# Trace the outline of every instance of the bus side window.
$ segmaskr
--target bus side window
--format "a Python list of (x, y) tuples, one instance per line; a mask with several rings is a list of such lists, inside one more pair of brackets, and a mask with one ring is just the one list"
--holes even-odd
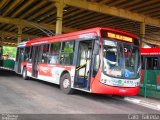
[(16, 57), (16, 61), (18, 61), (20, 48), (17, 48)]
[(61, 53), (60, 58), (60, 64), (64, 64), (71, 65), (73, 64), (73, 56), (74, 42), (72, 41), (66, 41), (68, 42), (63, 42), (62, 45)]
[(99, 45), (99, 41), (97, 46), (97, 43), (95, 43), (94, 48), (94, 52), (92, 53), (96, 53), (94, 55), (94, 61), (93, 72), (93, 76), (96, 76), (97, 73), (100, 65), (100, 57), (99, 53), (100, 55), (99, 51), (100, 47)]
[(152, 57), (152, 61), (153, 67), (152, 65), (153, 69), (154, 70), (158, 70), (158, 57), (154, 57), (153, 59)]
[(33, 51), (33, 47), (32, 45), (30, 49), (29, 62), (32, 62)]
[(145, 67), (145, 57), (143, 56), (141, 57), (141, 61), (142, 65), (141, 63), (141, 67), (144, 71)]
[(59, 62), (59, 54), (61, 43), (52, 43), (50, 48), (49, 61), (50, 64), (58, 64)]
[(49, 58), (49, 44), (44, 44), (43, 46), (42, 53), (42, 57), (41, 62), (43, 63), (47, 63)]
[(100, 65), (100, 59), (99, 55), (96, 55), (94, 59), (95, 59), (94, 62), (93, 75), (94, 77), (97, 73)]
[(18, 57), (22, 60), (20, 61), (24, 61), (24, 48), (19, 48), (19, 52), (20, 52)]
[[(147, 70), (155, 70), (159, 69), (158, 66), (158, 57), (146, 57), (147, 60), (146, 67)], [(146, 68), (142, 66), (142, 70), (144, 68)]]
[(27, 47), (25, 48), (24, 61), (28, 62), (29, 60), (30, 48), (31, 47)]

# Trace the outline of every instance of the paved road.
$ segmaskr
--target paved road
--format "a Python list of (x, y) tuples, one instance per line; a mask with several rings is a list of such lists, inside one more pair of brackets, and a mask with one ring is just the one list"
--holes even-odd
[[(63, 93), (60, 89), (58, 85), (56, 85), (41, 81), (33, 79), (31, 80), (23, 80), (20, 75), (18, 75), (13, 72), (8, 71), (0, 70), (0, 113), (26, 114), (137, 114), (154, 113), (159, 112), (148, 108), (133, 104), (122, 100), (116, 99), (110, 96), (104, 95), (100, 95), (90, 94), (82, 92), (76, 92), (76, 94), (71, 95), (67, 95)], [(114, 117), (110, 115), (111, 119), (112, 118)], [(62, 117), (64, 116), (59, 116)]]

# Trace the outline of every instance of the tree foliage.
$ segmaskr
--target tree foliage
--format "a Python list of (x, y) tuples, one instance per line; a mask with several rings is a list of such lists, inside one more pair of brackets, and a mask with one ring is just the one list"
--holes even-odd
[(3, 49), (3, 55), (7, 55), (13, 58), (16, 58), (16, 52), (17, 48), (16, 47), (12, 47), (4, 46)]

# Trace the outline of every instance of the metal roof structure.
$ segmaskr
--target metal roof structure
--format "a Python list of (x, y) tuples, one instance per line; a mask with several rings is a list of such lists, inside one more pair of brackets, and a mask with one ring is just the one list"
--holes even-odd
[(141, 32), (141, 23), (145, 23), (145, 30), (144, 41), (149, 43), (153, 43), (159, 45), (160, 45), (160, 0), (0, 0), (0, 35), (3, 39), (4, 45), (14, 45), (17, 43), (18, 31), (18, 27), (16, 26), (21, 26), (23, 35), (22, 36), (23, 40), (28, 39), (50, 35), (54, 35), (55, 34), (57, 15), (57, 9), (55, 3), (63, 1), (64, 5), (63, 14), (63, 32), (65, 33), (85, 29), (100, 26), (120, 29), (131, 33), (135, 34), (140, 37), (141, 35), (140, 30)]

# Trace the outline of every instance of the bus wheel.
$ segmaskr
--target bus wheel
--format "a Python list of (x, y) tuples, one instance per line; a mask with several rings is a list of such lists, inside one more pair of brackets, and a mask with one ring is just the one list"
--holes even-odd
[(66, 73), (62, 75), (60, 79), (60, 87), (63, 92), (67, 94), (72, 94), (73, 93), (73, 89), (71, 87), (71, 79), (69, 74), (67, 73)]
[(25, 66), (23, 69), (22, 76), (24, 80), (30, 79), (29, 78), (27, 75), (27, 71)]

